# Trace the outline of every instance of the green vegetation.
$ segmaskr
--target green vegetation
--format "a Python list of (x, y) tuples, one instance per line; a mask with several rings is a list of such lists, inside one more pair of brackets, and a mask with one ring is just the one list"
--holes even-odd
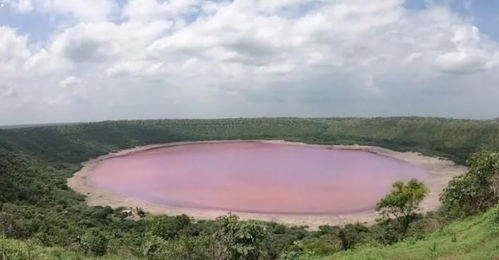
[(489, 152), (480, 152), (471, 157), (468, 162), (470, 168), (467, 173), (456, 177), (449, 182), (448, 186), (441, 195), (441, 200), (446, 211), (456, 216), (467, 216), (481, 212), (495, 205), (499, 202), (499, 153)]
[[(390, 246), (361, 246), (356, 249), (337, 253), (320, 259), (325, 260), (345, 260), (349, 259), (356, 260), (369, 260), (436, 259), (453, 259), (457, 260), (474, 259), (493, 259), (499, 255), (499, 207), (485, 213), (448, 225), (436, 232), (429, 235), (423, 239), (412, 239)], [(92, 259), (58, 247), (42, 247), (30, 241), (26, 242), (0, 238), (0, 260), (3, 254), (8, 255), (9, 259), (16, 260), (33, 259)], [(319, 254), (316, 252), (325, 252), (321, 255), (327, 255), (328, 251), (317, 246), (309, 246), (304, 249), (311, 254)], [(331, 251), (337, 251), (334, 240), (324, 240), (323, 244), (327, 244)], [(105, 256), (102, 260), (123, 259), (115, 256)], [(302, 255), (301, 259), (316, 259), (316, 257), (307, 257)], [(178, 259), (207, 259), (208, 258), (198, 258), (175, 258)], [(289, 259), (293, 259), (292, 254), (288, 253)]]
[[(488, 259), (497, 255), (499, 210), (493, 209), (480, 216), (497, 202), (497, 162), (499, 147), (499, 121), (482, 121), (427, 118), (323, 119), (264, 118), (258, 119), (124, 121), (18, 128), (0, 130), (0, 259), (125, 259), (305, 259), (329, 256), (333, 259), (422, 259), (442, 256), (467, 259)], [(231, 215), (210, 221), (195, 221), (186, 216), (150, 216), (131, 218), (123, 210), (106, 207), (87, 207), (83, 197), (68, 189), (65, 181), (80, 167), (80, 163), (94, 157), (134, 146), (168, 142), (218, 139), (277, 139), (326, 144), (356, 144), (374, 145), (400, 150), (410, 150), (446, 157), (463, 164), (470, 154), (484, 150), (497, 152), (480, 153), (470, 159), (471, 168), (466, 177), (456, 177), (442, 197), (445, 206), (441, 211), (423, 215), (414, 210), (422, 193), (416, 184), (396, 184), (394, 194), (378, 204), (380, 210), (390, 209), (394, 214), (369, 227), (358, 223), (342, 227), (323, 226), (317, 231), (309, 231), (304, 227), (289, 227), (274, 223), (254, 221), (241, 221)], [(404, 216), (410, 220), (400, 229)], [(462, 209), (466, 209), (466, 214), (458, 214)], [(475, 206), (476, 197), (481, 201)], [(464, 215), (472, 217), (461, 220)]]
[(421, 182), (416, 179), (412, 179), (406, 183), (400, 181), (393, 184), (393, 188), (392, 192), (378, 202), (375, 208), (376, 210), (381, 212), (383, 217), (389, 219), (390, 217), (399, 218), (406, 218), (412, 215), (414, 215), (418, 208), (418, 206), (425, 197), (428, 192), (427, 187)]
[(428, 193), (428, 188), (421, 182), (416, 179), (411, 179), (409, 182), (405, 183), (399, 181), (394, 183), (392, 192), (383, 198), (376, 204), (375, 209), (376, 211), (380, 212), (383, 218), (382, 220), (385, 224), (391, 222), (396, 221), (399, 227), (401, 233), (405, 234), (410, 223), (417, 218), (417, 212), (419, 205)]
[(0, 238), (0, 259), (13, 260), (39, 259), (43, 260), (62, 259), (85, 259), (79, 253), (70, 251), (59, 247), (43, 247), (31, 241), (26, 242), (15, 240), (10, 239)]
[(108, 122), (49, 126), (0, 130), (0, 147), (20, 150), (39, 159), (52, 162), (79, 163), (93, 157), (121, 149), (141, 145), (191, 140), (246, 139), (281, 139), (311, 143), (332, 144), (356, 144), (375, 145), (398, 150), (413, 150), (445, 157), (464, 164), (469, 154), (483, 150), (497, 150), (499, 146), (499, 121), (493, 120), (484, 121), (429, 118), (384, 118), (364, 119), (352, 118), (330, 119), (258, 118), (254, 119), (183, 120), (112, 121)]
[(428, 235), (422, 239), (412, 239), (390, 246), (363, 246), (354, 250), (339, 253), (323, 259), (345, 259), (360, 260), (393, 259), (451, 259), (455, 260), (462, 259), (497, 259), (499, 256), (499, 222), (495, 222), (494, 218), (499, 214), (499, 207), (485, 213), (456, 222), (442, 228), (436, 232)]

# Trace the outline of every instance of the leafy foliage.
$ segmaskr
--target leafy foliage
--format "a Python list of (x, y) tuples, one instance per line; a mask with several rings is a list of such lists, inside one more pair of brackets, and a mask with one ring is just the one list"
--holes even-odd
[(264, 240), (268, 235), (266, 228), (262, 224), (254, 222), (241, 222), (237, 216), (233, 215), (228, 215), (218, 219), (218, 229), (214, 234), (215, 248), (214, 253), (215, 259), (227, 259), (234, 260), (243, 259), (254, 260), (259, 259), (264, 254), (262, 244)]
[(152, 216), (148, 218), (149, 223), (147, 225), (147, 229), (149, 233), (155, 236), (165, 239), (173, 239), (178, 238), (182, 236), (196, 235), (199, 233), (191, 224), (191, 220), (188, 216), (184, 215), (180, 215), (178, 216), (174, 216), (170, 218), (164, 218), (160, 217)]
[(93, 228), (88, 230), (87, 230), (80, 240), (80, 245), (85, 255), (92, 256), (101, 256), (105, 254), (107, 250), (107, 238), (97, 229)]
[(375, 209), (381, 213), (383, 217), (388, 218), (392, 217), (396, 218), (403, 217), (407, 217), (413, 215), (418, 209), (420, 202), (424, 199), (428, 192), (428, 188), (421, 182), (416, 179), (412, 179), (406, 183), (398, 181), (393, 184), (393, 188), (392, 192), (383, 198), (376, 204)]
[(350, 251), (342, 251), (320, 259), (327, 260), (371, 260), (400, 259), (414, 260), (433, 259), (476, 260), (496, 259), (499, 254), (499, 229), (497, 224), (494, 220), (494, 216), (495, 212), (499, 212), (499, 207), (485, 213), (454, 222), (440, 229), (433, 233), (425, 235), (424, 239), (420, 239), (410, 238), (396, 244), (389, 246), (378, 246), (366, 245)]
[(485, 211), (499, 202), (499, 152), (479, 152), (470, 157), (468, 164), (470, 165), (468, 173), (456, 177), (449, 182), (448, 186), (441, 195), (441, 200), (448, 214), (455, 216), (467, 216)]

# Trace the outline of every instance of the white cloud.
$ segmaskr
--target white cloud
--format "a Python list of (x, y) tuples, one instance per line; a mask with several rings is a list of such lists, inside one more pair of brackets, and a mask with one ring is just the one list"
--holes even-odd
[(62, 15), (69, 15), (81, 21), (88, 21), (105, 20), (117, 7), (116, 3), (111, 0), (70, 0), (72, 1), (64, 0), (9, 0), (9, 6), (22, 13), (39, 12)]
[[(16, 75), (4, 92), (23, 96), (24, 116), (15, 117), (28, 121), (43, 113), (50, 116), (46, 121), (75, 120), (74, 113), (82, 120), (96, 120), (112, 118), (252, 116), (322, 116), (427, 115), (464, 117), (486, 117), (499, 110), (494, 98), (499, 99), (498, 80), (499, 47), (468, 20), (456, 15), (445, 7), (433, 6), (417, 11), (405, 10), (402, 0), (268, 1), (253, 0), (221, 1), (180, 0), (162, 1), (153, 0), (129, 1), (120, 12), (124, 21), (116, 22), (108, 18), (116, 4), (89, 3), (97, 14), (85, 15), (83, 11), (69, 11), (69, 6), (55, 1), (30, 0), (17, 2), (27, 11), (38, 11), (37, 6), (42, 6), (45, 11), (75, 15), (81, 21), (57, 31), (41, 48), (29, 50), (25, 37), (7, 29), (0, 41), (0, 55), (14, 55), (17, 62), (4, 62), (13, 71), (23, 71), (23, 75)], [(469, 97), (482, 100), (481, 106), (470, 112), (461, 107), (468, 102)], [(471, 92), (477, 85), (486, 90), (487, 95)], [(9, 51), (8, 42), (22, 47), (15, 51)], [(4, 121), (14, 121), (13, 116)]]
[(471, 51), (461, 50), (443, 54), (437, 57), (436, 61), (440, 68), (444, 71), (454, 73), (472, 73), (477, 72), (486, 68), (487, 58), (484, 53), (478, 51), (475, 53)]
[(6, 77), (11, 77), (16, 75), (19, 71), (19, 66), (30, 56), (30, 52), (27, 46), (27, 37), (18, 35), (14, 29), (8, 27), (0, 26), (0, 75)]
[(14, 29), (0, 25), (0, 122), (4, 118), (5, 121), (10, 121), (18, 115), (16, 109), (20, 108), (19, 106), (23, 104), (23, 98), (20, 94), (18, 88), (20, 78), (24, 76), (23, 64), (29, 57), (31, 53), (28, 47), (27, 37), (19, 35)]
[(82, 84), (82, 80), (79, 79), (73, 76), (68, 76), (59, 82), (59, 86), (62, 88), (67, 88), (76, 87)]

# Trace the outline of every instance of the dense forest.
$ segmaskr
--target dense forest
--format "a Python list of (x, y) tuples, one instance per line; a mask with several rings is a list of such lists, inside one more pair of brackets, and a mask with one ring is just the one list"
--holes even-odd
[[(182, 120), (113, 121), (106, 122), (0, 129), (0, 259), (76, 259), (99, 257), (114, 259), (303, 259), (323, 257), (354, 259), (382, 259), (389, 256), (394, 259), (418, 257), (438, 258), (452, 251), (459, 252), (472, 244), (461, 238), (464, 226), (482, 227), (471, 251), (486, 246), (480, 257), (491, 257), (499, 255), (499, 248), (490, 245), (499, 242), (499, 230), (494, 228), (499, 225), (499, 209), (495, 209), (499, 196), (493, 185), (499, 185), (499, 120), (484, 121), (431, 118), (377, 118), (371, 119), (343, 118), (337, 119), (260, 118), (256, 119)], [(240, 221), (236, 216), (228, 215), (215, 220), (196, 221), (186, 216), (155, 216), (147, 214), (139, 219), (131, 219), (123, 214), (123, 210), (106, 207), (87, 207), (83, 197), (68, 189), (65, 180), (81, 167), (80, 163), (103, 154), (141, 145), (181, 141), (218, 140), (224, 139), (280, 139), (310, 143), (331, 144), (356, 144), (373, 145), (404, 151), (410, 150), (448, 158), (460, 164), (469, 164), (470, 172), (453, 180), (442, 196), (443, 207), (439, 211), (426, 214), (412, 214), (406, 218), (384, 219), (371, 226), (359, 223), (342, 226), (324, 226), (315, 232), (303, 227), (290, 227), (279, 224), (256, 221)], [(442, 250), (440, 244), (450, 244), (448, 240), (439, 244), (421, 244), (432, 237), (437, 241), (448, 238), (454, 243)], [(389, 255), (404, 247), (414, 246), (414, 254)], [(416, 253), (417, 244), (425, 249), (424, 255)], [(387, 248), (371, 254), (375, 248)], [(386, 251), (392, 244), (395, 250)]]

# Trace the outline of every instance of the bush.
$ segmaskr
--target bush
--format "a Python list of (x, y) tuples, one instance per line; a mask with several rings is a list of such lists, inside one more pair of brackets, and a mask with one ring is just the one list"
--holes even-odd
[(183, 237), (173, 240), (165, 240), (156, 236), (149, 236), (144, 240), (143, 251), (144, 256), (151, 260), (172, 260), (183, 259), (198, 260), (213, 259), (212, 242), (211, 238), (209, 236)]
[(106, 254), (107, 248), (107, 238), (97, 229), (94, 228), (87, 230), (84, 235), (80, 238), (80, 246), (85, 255), (90, 256), (102, 256)]
[(154, 235), (162, 238), (167, 240), (177, 238), (183, 235), (190, 235), (196, 232), (192, 226), (191, 227), (192, 221), (187, 215), (181, 215), (177, 216), (170, 217), (166, 216), (152, 216), (148, 219), (148, 223), (147, 227), (149, 232)]
[(341, 241), (343, 250), (348, 250), (354, 248), (359, 244), (368, 244), (373, 243), (373, 238), (370, 229), (366, 226), (359, 223), (354, 224), (346, 224), (343, 228), (339, 230), (338, 236)]
[(228, 215), (217, 219), (218, 228), (214, 235), (213, 241), (214, 239), (215, 257), (217, 259), (248, 259), (246, 260), (258, 259), (265, 254), (263, 245), (263, 241), (267, 238), (268, 234), (264, 225), (251, 221), (246, 222), (240, 221), (238, 217), (234, 215)]
[(470, 157), (468, 163), (470, 167), (468, 172), (452, 179), (442, 193), (440, 198), (442, 202), (444, 209), (448, 216), (453, 217), (462, 217), (471, 215), (485, 211), (499, 202), (499, 152), (479, 152)]
[(304, 240), (302, 245), (303, 255), (306, 257), (316, 257), (329, 255), (342, 250), (343, 243), (341, 239), (335, 235), (331, 234), (325, 235), (319, 238), (315, 238)]
[(166, 251), (166, 241), (163, 239), (159, 237), (153, 235), (146, 237), (143, 241), (143, 255), (149, 259), (153, 260), (156, 259), (162, 259), (167, 252)]
[(411, 222), (417, 217), (416, 213), (422, 200), (424, 199), (428, 192), (428, 188), (421, 182), (416, 179), (412, 179), (406, 183), (400, 182), (394, 182), (392, 192), (380, 200), (375, 206), (375, 210), (381, 213), (383, 217), (382, 221), (387, 221), (399, 224), (401, 233), (405, 233)]

